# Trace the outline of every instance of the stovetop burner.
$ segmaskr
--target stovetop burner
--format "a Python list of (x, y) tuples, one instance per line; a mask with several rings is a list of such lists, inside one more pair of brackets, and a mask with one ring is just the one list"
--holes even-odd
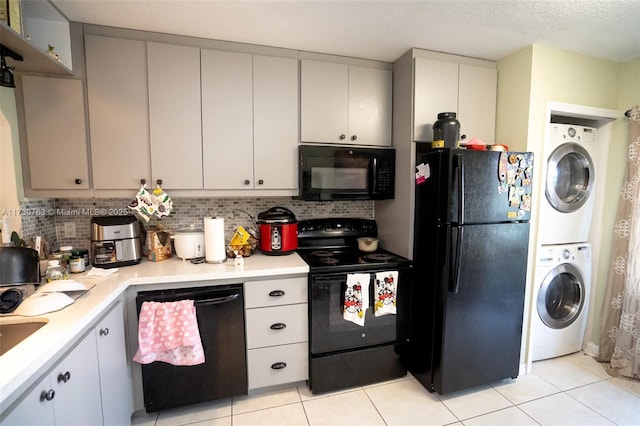
[(374, 253), (363, 256), (364, 260), (368, 262), (387, 262), (394, 258), (394, 255), (393, 255), (386, 253)]
[(335, 265), (339, 263), (341, 261), (340, 260), (334, 257), (329, 256), (325, 256), (320, 258), (319, 263), (326, 265)]
[(311, 252), (311, 255), (317, 257), (322, 257), (322, 258), (326, 257), (330, 257), (334, 256), (335, 253), (331, 251), (327, 250), (316, 250)]

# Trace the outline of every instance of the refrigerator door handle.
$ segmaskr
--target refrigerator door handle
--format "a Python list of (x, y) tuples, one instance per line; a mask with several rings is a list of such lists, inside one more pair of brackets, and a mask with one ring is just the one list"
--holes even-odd
[(456, 227), (457, 235), (455, 241), (455, 247), (453, 247), (452, 252), (450, 267), (449, 281), (448, 288), (449, 292), (454, 293), (458, 293), (459, 288), (460, 274), (460, 269), (462, 244), (464, 231), (464, 227)]
[(458, 205), (458, 224), (464, 224), (465, 200), (465, 175), (463, 155), (457, 153), (454, 157), (454, 162), (453, 166), (457, 173), (458, 189), (457, 187), (458, 197), (457, 201)]

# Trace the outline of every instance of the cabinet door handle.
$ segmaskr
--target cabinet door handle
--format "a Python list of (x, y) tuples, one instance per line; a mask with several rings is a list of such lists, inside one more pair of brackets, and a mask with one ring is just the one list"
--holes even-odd
[(102, 336), (107, 336), (109, 333), (109, 329), (107, 328), (103, 328), (105, 329), (100, 329), (99, 333), (101, 337)]
[(277, 370), (286, 368), (287, 364), (284, 362), (277, 362), (271, 365), (271, 367), (272, 369)]
[(352, 135), (351, 138), (352, 142), (353, 141), (357, 140), (357, 135)]
[(346, 137), (346, 135), (345, 134), (341, 134), (339, 137), (340, 140), (344, 140)]
[(68, 371), (64, 373), (60, 373), (57, 378), (57, 382), (60, 383), (62, 382), (67, 383), (70, 379), (70, 372)]
[(42, 391), (40, 395), (40, 401), (42, 402), (46, 400), (47, 401), (52, 401), (55, 396), (55, 391), (52, 389), (51, 389), (47, 391)]
[(283, 296), (285, 295), (285, 291), (281, 290), (274, 290), (269, 293), (269, 296), (274, 297), (278, 297)]
[(258, 179), (258, 184), (261, 185), (265, 184), (264, 183), (264, 182), (261, 178), (259, 181)]
[(82, 179), (77, 178), (77, 179), (74, 180), (74, 182), (77, 186), (78, 185), (82, 184)]
[(244, 185), (248, 185), (250, 184), (250, 180), (246, 179), (245, 181), (244, 179)]
[(273, 324), (269, 327), (273, 330), (281, 330), (286, 328), (286, 324), (282, 323), (276, 323), (274, 324)]

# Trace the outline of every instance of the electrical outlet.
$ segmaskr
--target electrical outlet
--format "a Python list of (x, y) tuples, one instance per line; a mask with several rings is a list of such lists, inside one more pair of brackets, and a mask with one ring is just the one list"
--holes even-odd
[(64, 225), (64, 234), (65, 238), (75, 238), (76, 236), (76, 224), (73, 222), (65, 222)]

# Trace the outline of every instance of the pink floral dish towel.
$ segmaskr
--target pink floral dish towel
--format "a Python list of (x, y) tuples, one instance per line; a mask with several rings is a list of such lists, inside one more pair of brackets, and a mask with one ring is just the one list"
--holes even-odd
[(396, 302), (398, 278), (398, 271), (388, 271), (386, 272), (377, 272), (375, 278), (375, 297), (374, 312), (376, 317), (391, 314), (396, 314)]
[(366, 274), (348, 274), (347, 277), (343, 311), (343, 318), (361, 326), (364, 326), (366, 310), (369, 308), (369, 286), (370, 276), (367, 272)]
[(143, 302), (140, 313), (138, 335), (139, 347), (133, 360), (141, 364), (148, 364), (155, 361), (160, 361), (179, 366), (190, 366), (205, 363), (204, 353), (197, 322), (195, 305), (193, 300), (183, 300), (174, 302)]

